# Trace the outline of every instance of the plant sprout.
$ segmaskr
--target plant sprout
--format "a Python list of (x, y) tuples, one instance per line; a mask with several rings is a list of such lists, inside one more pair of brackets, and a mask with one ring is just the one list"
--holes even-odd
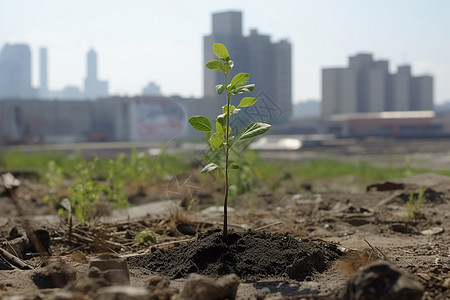
[(224, 208), (223, 237), (227, 240), (227, 206), (229, 190), (229, 169), (238, 169), (239, 165), (230, 162), (229, 159), (230, 152), (235, 144), (244, 140), (253, 138), (264, 133), (269, 129), (271, 125), (265, 123), (255, 122), (251, 123), (241, 134), (238, 138), (231, 137), (230, 116), (238, 113), (242, 108), (252, 106), (257, 102), (258, 98), (252, 97), (244, 97), (237, 107), (230, 104), (232, 96), (253, 91), (255, 86), (254, 84), (247, 84), (249, 77), (249, 73), (237, 73), (229, 84), (227, 74), (233, 68), (234, 63), (230, 58), (227, 48), (222, 44), (216, 42), (213, 46), (213, 52), (220, 60), (211, 60), (206, 63), (206, 67), (213, 71), (223, 72), (225, 84), (218, 84), (215, 89), (220, 96), (225, 90), (227, 99), (226, 105), (222, 107), (222, 113), (218, 115), (215, 121), (215, 132), (213, 129), (210, 122), (206, 117), (199, 115), (191, 117), (188, 121), (195, 130), (210, 133), (211, 135), (208, 141), (213, 151), (223, 147), (225, 148), (225, 159), (224, 168), (214, 163), (209, 163), (202, 169), (201, 173), (207, 173), (216, 170), (222, 171), (225, 179)]

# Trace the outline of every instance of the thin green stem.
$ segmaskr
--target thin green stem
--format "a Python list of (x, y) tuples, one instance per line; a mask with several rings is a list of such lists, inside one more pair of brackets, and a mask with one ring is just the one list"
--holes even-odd
[(226, 150), (225, 173), (225, 179), (226, 183), (224, 201), (224, 214), (223, 231), (223, 235), (226, 242), (227, 240), (227, 203), (228, 199), (229, 183), (228, 171), (229, 149), (229, 134), (230, 112), (230, 102), (231, 96), (228, 90), (227, 75), (228, 74), (224, 73), (225, 79), (225, 84), (227, 95), (226, 124), (226, 128), (225, 132), (226, 132), (225, 140), (226, 140), (225, 144)]

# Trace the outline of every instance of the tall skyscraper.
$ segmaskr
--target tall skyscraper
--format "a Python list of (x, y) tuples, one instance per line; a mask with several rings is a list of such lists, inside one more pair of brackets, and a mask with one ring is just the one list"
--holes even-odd
[(39, 55), (40, 61), (39, 59), (40, 65), (40, 76), (39, 93), (39, 97), (42, 98), (47, 98), (48, 96), (48, 76), (47, 55), (47, 49), (43, 47), (42, 47), (39, 52), (40, 56)]
[(96, 52), (92, 49), (90, 49), (87, 55), (87, 79), (97, 80), (97, 56)]
[(90, 49), (87, 55), (87, 75), (85, 79), (85, 88), (84, 92), (86, 97), (90, 99), (95, 99), (108, 96), (108, 81), (102, 81), (98, 80), (97, 75), (97, 56), (96, 52), (92, 49)]
[(424, 110), (433, 110), (433, 78), (430, 76), (423, 76), (415, 77), (411, 75), (411, 67), (408, 65), (398, 67), (398, 71), (393, 74), (389, 74), (389, 62), (384, 60), (374, 61), (371, 54), (358, 54), (349, 58), (349, 66), (346, 68), (326, 68), (322, 70), (322, 114), (325, 115), (372, 112), (393, 111)]
[[(277, 108), (269, 108), (275, 111), (269, 121), (275, 122), (286, 122), (291, 115), (292, 111), (291, 70), (291, 45), (286, 39), (273, 44), (269, 35), (262, 35), (258, 33), (256, 29), (252, 29), (249, 36), (242, 35), (242, 12), (238, 11), (228, 11), (212, 14), (212, 33), (204, 38), (204, 63), (210, 60), (217, 59), (212, 50), (213, 43), (222, 43), (228, 48), (231, 58), (235, 61), (235, 66), (228, 76), (231, 79), (236, 74), (241, 72), (250, 73), (250, 83), (255, 83), (256, 87), (252, 94), (254, 96), (261, 95), (266, 105), (271, 105), (270, 101)], [(220, 72), (214, 72), (204, 68), (204, 96), (210, 98), (215, 98), (219, 97), (215, 90), (215, 85), (223, 83), (223, 74)], [(238, 102), (240, 98), (236, 98), (234, 101)]]
[(30, 98), (34, 96), (34, 91), (31, 85), (31, 54), (29, 46), (25, 44), (6, 44), (3, 48), (0, 55), (0, 98), (23, 98)]

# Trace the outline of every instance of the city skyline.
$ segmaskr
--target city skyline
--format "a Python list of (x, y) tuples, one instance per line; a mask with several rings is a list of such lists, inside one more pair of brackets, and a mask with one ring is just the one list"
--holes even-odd
[(44, 47), (48, 49), (48, 89), (60, 90), (67, 86), (82, 86), (86, 72), (85, 53), (93, 47), (101, 58), (99, 77), (109, 81), (111, 94), (126, 95), (138, 95), (150, 80), (160, 85), (162, 94), (201, 97), (203, 89), (202, 37), (210, 32), (212, 13), (228, 10), (242, 10), (244, 17), (243, 34), (248, 35), (251, 29), (256, 28), (260, 33), (270, 35), (274, 43), (286, 38), (292, 45), (293, 101), (321, 98), (321, 69), (345, 64), (347, 56), (362, 52), (374, 53), (375, 59), (387, 59), (391, 61), (391, 71), (396, 71), (398, 65), (409, 64), (413, 66), (412, 74), (431, 74), (435, 79), (435, 104), (450, 100), (450, 42), (445, 37), (450, 35), (450, 22), (446, 15), (450, 8), (450, 2), (437, 0), (431, 5), (425, 1), (330, 1), (283, 1), (275, 8), (268, 2), (245, 1), (247, 2), (229, 1), (225, 5), (200, 0), (194, 4), (181, 2), (171, 3), (148, 1), (56, 1), (2, 0), (0, 4), (0, 46), (10, 43), (26, 43), (30, 45), (32, 54), (33, 87), (39, 87), (39, 48)]

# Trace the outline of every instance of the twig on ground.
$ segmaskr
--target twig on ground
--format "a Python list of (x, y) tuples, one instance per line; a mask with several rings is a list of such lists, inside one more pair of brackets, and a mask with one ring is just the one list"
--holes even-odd
[[(195, 238), (184, 239), (182, 240), (178, 240), (167, 242), (162, 243), (154, 245), (151, 245), (150, 248), (159, 248), (165, 246), (172, 245), (174, 244), (188, 242), (193, 241), (197, 238), (193, 237)], [(140, 253), (135, 253), (123, 255), (121, 257), (125, 258), (141, 256), (142, 255), (147, 255), (149, 251), (149, 249), (148, 249), (144, 251), (146, 252)]]
[(404, 191), (396, 191), (391, 195), (384, 199), (377, 203), (376, 207), (379, 207), (387, 204), (391, 202), (396, 198), (401, 195)]
[(18, 257), (13, 255), (5, 250), (1, 248), (0, 249), (0, 256), (1, 256), (10, 264), (20, 269), (26, 270), (27, 269), (32, 269), (31, 266), (30, 266), (24, 262), (19, 258)]
[(275, 226), (283, 223), (282, 221), (278, 221), (267, 225), (262, 226), (255, 229), (253, 230), (258, 231), (271, 227), (271, 226)]

